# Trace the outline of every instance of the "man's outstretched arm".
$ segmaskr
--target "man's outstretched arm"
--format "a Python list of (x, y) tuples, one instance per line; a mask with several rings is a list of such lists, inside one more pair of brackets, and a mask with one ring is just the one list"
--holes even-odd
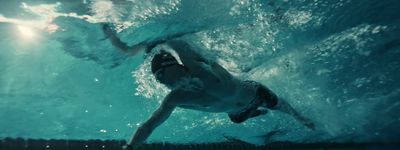
[(132, 46), (128, 46), (126, 43), (122, 42), (118, 36), (117, 35), (116, 31), (111, 28), (108, 24), (103, 24), (102, 28), (103, 32), (110, 41), (113, 46), (114, 46), (123, 52), (133, 55), (136, 55), (139, 51), (144, 50), (146, 49), (146, 45), (142, 44), (137, 44)]
[(111, 28), (109, 24), (103, 24), (102, 28), (103, 32), (106, 36), (105, 40), (106, 39), (109, 39), (113, 46), (114, 46), (124, 52), (135, 55), (136, 54), (143, 49), (146, 53), (150, 53), (152, 49), (158, 45), (166, 42), (170, 40), (179, 38), (189, 34), (193, 34), (203, 30), (203, 28), (200, 28), (188, 31), (184, 31), (176, 33), (161, 35), (159, 37), (149, 40), (143, 41), (138, 44), (131, 46), (128, 45), (122, 41), (120, 39), (117, 35), (116, 31), (115, 30)]
[(147, 121), (140, 126), (134, 135), (129, 144), (130, 148), (136, 148), (140, 146), (151, 134), (155, 128), (162, 124), (171, 114), (175, 108), (177, 106), (172, 102), (171, 101), (171, 92), (166, 98), (161, 105), (152, 115)]

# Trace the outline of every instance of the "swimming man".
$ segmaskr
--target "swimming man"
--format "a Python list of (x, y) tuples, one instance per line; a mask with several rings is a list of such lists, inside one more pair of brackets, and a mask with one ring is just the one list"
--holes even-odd
[(313, 129), (315, 125), (308, 119), (303, 117), (298, 113), (285, 101), (277, 96), (269, 89), (265, 86), (255, 81), (243, 81), (238, 79), (233, 76), (225, 69), (214, 61), (206, 59), (196, 52), (195, 48), (178, 38), (185, 34), (178, 34), (158, 39), (153, 42), (143, 42), (133, 46), (129, 46), (118, 38), (116, 32), (107, 25), (103, 25), (103, 31), (112, 44), (123, 52), (134, 55), (143, 50), (147, 52), (156, 51), (151, 63), (151, 70), (157, 81), (168, 87), (171, 91), (164, 99), (160, 106), (152, 115), (152, 116), (139, 127), (131, 140), (128, 144), (127, 148), (133, 149), (138, 147), (149, 137), (153, 130), (167, 120), (176, 107), (216, 113), (227, 113), (231, 121), (235, 123), (242, 123), (248, 119), (262, 115), (266, 113), (267, 109), (280, 111), (289, 114), (306, 126)]

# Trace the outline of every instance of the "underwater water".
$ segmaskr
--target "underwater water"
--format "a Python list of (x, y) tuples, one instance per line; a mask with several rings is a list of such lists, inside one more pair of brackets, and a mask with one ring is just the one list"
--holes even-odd
[(225, 141), (232, 138), (256, 144), (264, 144), (276, 141), (289, 141), (302, 143), (317, 142), (390, 142), (400, 138), (400, 42), (400, 0), (338, 0), (334, 1), (312, 0), (167, 0), (124, 0), (118, 1), (102, 0), (60, 1), (46, 0), (0, 0), (0, 86), (0, 138), (11, 137), (55, 139), (128, 139), (159, 105), (165, 95), (169, 92), (167, 88), (156, 82), (150, 71), (150, 60), (142, 55), (128, 56), (113, 47), (102, 32), (101, 27), (103, 23), (113, 24), (122, 40), (132, 45), (147, 40), (176, 33), (198, 31), (182, 38), (186, 41), (199, 48), (199, 53), (216, 61), (238, 78), (258, 81), (266, 85), (316, 124), (316, 131), (307, 129), (288, 115), (272, 111), (266, 115), (250, 119), (242, 124), (233, 124), (224, 113), (210, 113), (181, 109), (177, 109), (166, 122), (156, 129), (147, 141), (154, 142), (198, 143)]

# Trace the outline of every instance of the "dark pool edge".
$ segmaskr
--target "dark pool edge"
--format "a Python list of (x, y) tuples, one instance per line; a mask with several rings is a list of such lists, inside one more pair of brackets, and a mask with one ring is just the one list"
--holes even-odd
[[(241, 142), (226, 142), (212, 143), (190, 144), (157, 143), (153, 143), (145, 144), (137, 150), (160, 150), (158, 149), (169, 150), (185, 149), (194, 150), (201, 150), (205, 149), (210, 150), (259, 150), (270, 149), (272, 150), (277, 149), (281, 150), (304, 149), (318, 149), (337, 150), (360, 149), (374, 150), (377, 149), (400, 149), (400, 141), (398, 142), (393, 142), (387, 143), (379, 142), (357, 143), (329, 143), (325, 142), (315, 143), (304, 143), (282, 142), (276, 142), (263, 146), (256, 146)], [(127, 142), (123, 140), (78, 140), (52, 139), (48, 140), (42, 139), (33, 139), (11, 138), (0, 139), (0, 150), (122, 150), (121, 146)]]

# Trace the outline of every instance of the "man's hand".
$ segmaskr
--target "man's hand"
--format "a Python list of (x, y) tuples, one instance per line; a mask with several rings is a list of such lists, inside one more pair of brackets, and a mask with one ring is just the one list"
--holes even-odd
[(122, 145), (122, 149), (125, 150), (129, 150), (128, 147), (128, 145)]
[(104, 33), (104, 34), (108, 36), (116, 34), (114, 30), (113, 30), (109, 24), (105, 23), (104, 25), (103, 23), (102, 29)]
[(125, 144), (127, 145), (123, 145), (122, 148), (124, 150), (133, 150), (133, 147), (129, 144)]
[(178, 97), (174, 96), (173, 96), (175, 92), (171, 92), (164, 100), (158, 109), (154, 112), (150, 118), (139, 127), (132, 138), (129, 142), (126, 147), (127, 150), (135, 149), (138, 147), (148, 138), (155, 128), (162, 124), (169, 117), (173, 111), (175, 109), (176, 105), (173, 101)]

